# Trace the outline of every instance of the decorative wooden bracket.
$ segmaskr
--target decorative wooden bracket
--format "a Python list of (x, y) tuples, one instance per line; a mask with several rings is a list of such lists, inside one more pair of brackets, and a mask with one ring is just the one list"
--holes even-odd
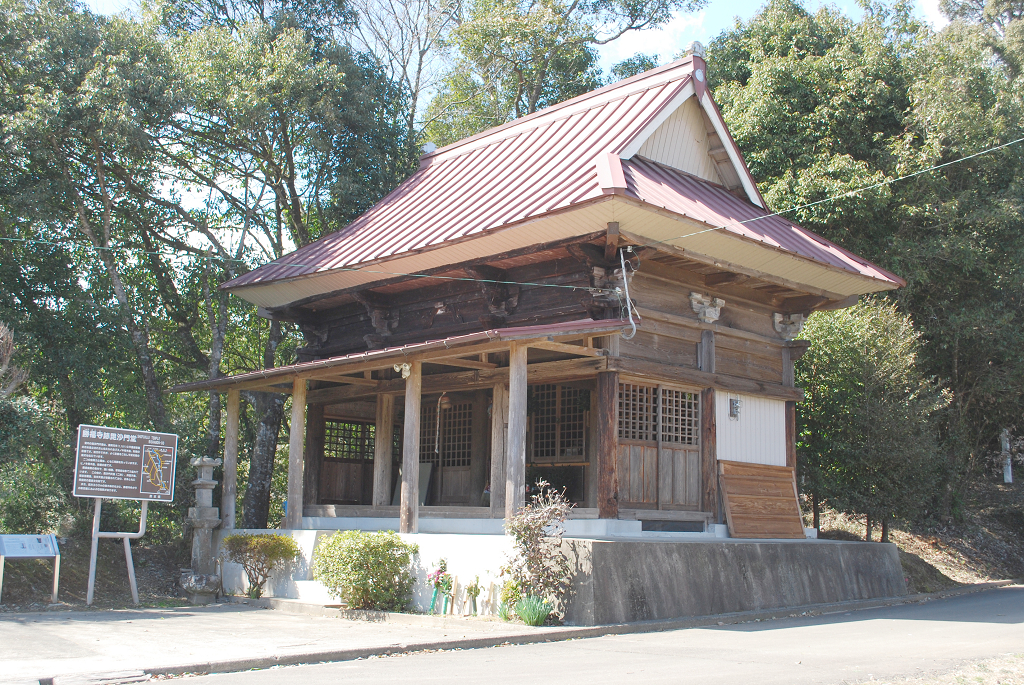
[(398, 312), (391, 310), (382, 296), (371, 291), (360, 291), (352, 294), (354, 299), (365, 307), (375, 332), (364, 336), (368, 349), (381, 349), (386, 346), (386, 341), (390, 337), (392, 329), (396, 328), (398, 324)]
[(464, 268), (470, 278), (477, 279), (488, 308), (488, 314), (480, 318), (485, 325), (502, 325), (508, 316), (513, 313), (518, 305), (520, 286), (505, 282), (510, 280), (506, 271), (489, 265), (482, 264)]

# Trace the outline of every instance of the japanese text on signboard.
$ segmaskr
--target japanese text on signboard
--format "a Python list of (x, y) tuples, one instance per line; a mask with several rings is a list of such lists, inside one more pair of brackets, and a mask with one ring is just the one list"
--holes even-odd
[(97, 497), (117, 499), (139, 499), (170, 502), (173, 498), (174, 477), (178, 436), (177, 435), (125, 429), (82, 425), (79, 430), (73, 495), (81, 497)]

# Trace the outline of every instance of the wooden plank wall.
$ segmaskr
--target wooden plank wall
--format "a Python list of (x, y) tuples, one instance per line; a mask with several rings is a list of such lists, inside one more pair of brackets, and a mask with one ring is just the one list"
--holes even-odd
[(727, 461), (719, 461), (720, 480), (730, 536), (740, 538), (780, 538), (801, 539), (805, 537), (797, 494), (794, 468)]

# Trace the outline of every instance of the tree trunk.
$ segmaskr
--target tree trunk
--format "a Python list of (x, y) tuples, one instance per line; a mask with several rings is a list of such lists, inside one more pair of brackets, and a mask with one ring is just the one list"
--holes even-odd
[[(283, 418), (284, 396), (274, 393), (262, 393), (251, 393), (254, 397), (254, 407), (260, 418), (254, 447), (250, 456), (249, 471), (245, 493), (243, 499), (243, 512), (242, 527), (248, 529), (263, 529), (267, 527), (271, 481), (279, 434)], [(271, 321), (269, 334), (264, 350), (264, 368), (274, 368), (276, 349), (283, 336), (279, 321)]]
[(889, 542), (889, 516), (882, 517), (881, 526), (881, 535), (880, 542), (887, 543)]
[(250, 456), (248, 477), (243, 502), (242, 528), (251, 529), (266, 529), (268, 523), (271, 482), (279, 434), (283, 417), (284, 399), (283, 395), (272, 393), (255, 393), (257, 400), (254, 407), (261, 418), (258, 426), (255, 444)]
[(812, 492), (811, 496), (813, 519), (813, 527), (820, 531), (820, 512), (819, 507), (818, 498), (816, 493)]
[(869, 514), (866, 518), (866, 541), (871, 542), (872, 540), (872, 520)]

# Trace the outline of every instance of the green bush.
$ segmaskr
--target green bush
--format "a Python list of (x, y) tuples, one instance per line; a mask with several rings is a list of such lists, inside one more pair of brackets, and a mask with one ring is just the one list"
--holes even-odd
[(221, 543), (224, 556), (230, 561), (241, 564), (247, 576), (249, 584), (248, 594), (249, 598), (258, 598), (262, 596), (265, 584), (274, 569), (295, 559), (299, 552), (298, 546), (292, 538), (275, 534), (243, 534), (227, 536)]
[(534, 595), (528, 595), (519, 600), (515, 605), (515, 612), (523, 621), (526, 625), (535, 626), (540, 626), (546, 621), (552, 610), (552, 605), (542, 598)]
[(413, 583), (411, 568), (412, 557), (420, 551), (417, 545), (405, 543), (395, 532), (368, 533), (357, 531), (346, 531), (333, 534), (317, 546), (313, 562), (314, 577), (324, 585), (332, 596), (347, 603), (348, 608), (396, 611), (406, 608), (410, 600)]
[(0, 533), (11, 534), (39, 534), (58, 533), (70, 520), (69, 506), (65, 495), (48, 467), (44, 464), (30, 462), (0, 465)]

